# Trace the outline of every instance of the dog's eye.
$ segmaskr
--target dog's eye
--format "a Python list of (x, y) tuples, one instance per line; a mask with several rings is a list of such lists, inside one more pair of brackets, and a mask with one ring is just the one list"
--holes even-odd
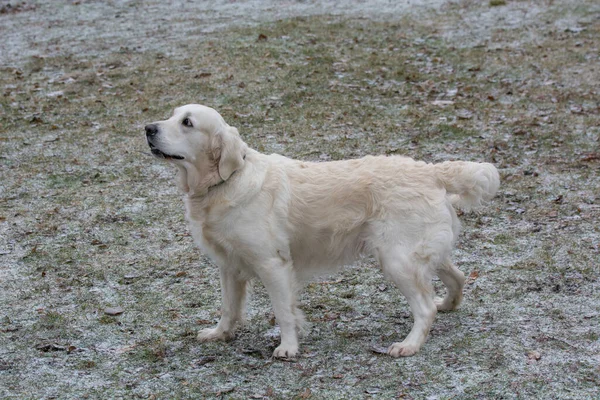
[(191, 120), (189, 118), (185, 118), (182, 122), (183, 125), (187, 127), (193, 127)]

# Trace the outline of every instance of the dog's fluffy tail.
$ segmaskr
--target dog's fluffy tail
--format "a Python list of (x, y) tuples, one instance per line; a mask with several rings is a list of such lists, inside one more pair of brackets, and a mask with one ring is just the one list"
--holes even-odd
[(480, 163), (460, 161), (452, 162), (449, 161), (434, 165), (437, 177), (446, 189), (454, 206), (464, 210), (468, 210), (492, 199), (498, 190), (500, 182), (498, 171), (491, 163)]

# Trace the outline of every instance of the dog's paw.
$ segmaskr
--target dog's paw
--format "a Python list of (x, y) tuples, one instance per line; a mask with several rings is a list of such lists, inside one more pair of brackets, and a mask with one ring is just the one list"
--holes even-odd
[(434, 300), (434, 304), (436, 305), (437, 311), (452, 311), (456, 309), (460, 303), (462, 296), (456, 299), (452, 299), (437, 297)]
[(297, 345), (293, 346), (289, 345), (284, 346), (282, 343), (281, 345), (277, 347), (274, 351), (273, 356), (274, 358), (283, 359), (292, 359), (297, 357), (298, 353), (298, 347)]
[(395, 357), (406, 357), (411, 356), (418, 352), (419, 346), (413, 344), (402, 342), (396, 342), (389, 347), (387, 352), (390, 356)]
[(448, 311), (452, 310), (451, 306), (445, 302), (445, 299), (440, 297), (436, 297), (434, 300), (434, 303), (437, 309), (437, 311)]
[(218, 328), (209, 328), (203, 329), (198, 332), (197, 339), (202, 342), (222, 340), (227, 341), (232, 339), (234, 335), (230, 332), (225, 332)]

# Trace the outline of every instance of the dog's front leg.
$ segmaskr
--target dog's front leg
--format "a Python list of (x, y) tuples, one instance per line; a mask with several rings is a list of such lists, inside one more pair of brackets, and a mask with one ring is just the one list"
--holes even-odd
[(258, 275), (265, 287), (269, 295), (277, 321), (280, 327), (281, 337), (281, 344), (274, 350), (273, 357), (278, 358), (294, 358), (298, 353), (298, 322), (302, 317), (300, 311), (296, 309), (296, 287), (294, 274), (291, 261), (283, 260), (273, 260), (273, 262), (267, 263), (258, 271)]
[(237, 321), (241, 320), (245, 302), (247, 281), (242, 279), (237, 270), (225, 267), (220, 267), (220, 274), (222, 301), (221, 318), (218, 324), (215, 328), (208, 328), (199, 331), (198, 338), (200, 341), (221, 340), (228, 340), (233, 338), (235, 326)]

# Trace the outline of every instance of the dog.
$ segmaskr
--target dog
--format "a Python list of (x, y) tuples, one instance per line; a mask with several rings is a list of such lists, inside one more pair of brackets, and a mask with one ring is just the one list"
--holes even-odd
[[(465, 276), (449, 259), (461, 226), (454, 208), (469, 209), (492, 199), (499, 187), (499, 173), (492, 164), (460, 161), (431, 164), (399, 156), (372, 156), (344, 161), (310, 162), (294, 160), (277, 154), (265, 155), (250, 148), (241, 138), (236, 128), (228, 125), (217, 111), (207, 106), (190, 104), (175, 109), (171, 118), (144, 126), (147, 142), (154, 156), (178, 167), (177, 183), (183, 194), (187, 219), (194, 240), (219, 268), (222, 296), (221, 318), (216, 327), (202, 330), (197, 334), (200, 341), (233, 339), (236, 324), (243, 319), (248, 282), (256, 277), (263, 283), (270, 298), (281, 333), (281, 342), (272, 355), (276, 358), (295, 358), (300, 350), (298, 340), (306, 321), (297, 303), (297, 293), (304, 282), (354, 261), (362, 254), (373, 254), (385, 276), (395, 283), (408, 301), (414, 317), (412, 329), (406, 338), (389, 346), (388, 354), (394, 357), (410, 356), (418, 352), (425, 341), (437, 312), (455, 309), (461, 302)], [(433, 298), (432, 278), (435, 273), (445, 285), (448, 291), (444, 298)]]

